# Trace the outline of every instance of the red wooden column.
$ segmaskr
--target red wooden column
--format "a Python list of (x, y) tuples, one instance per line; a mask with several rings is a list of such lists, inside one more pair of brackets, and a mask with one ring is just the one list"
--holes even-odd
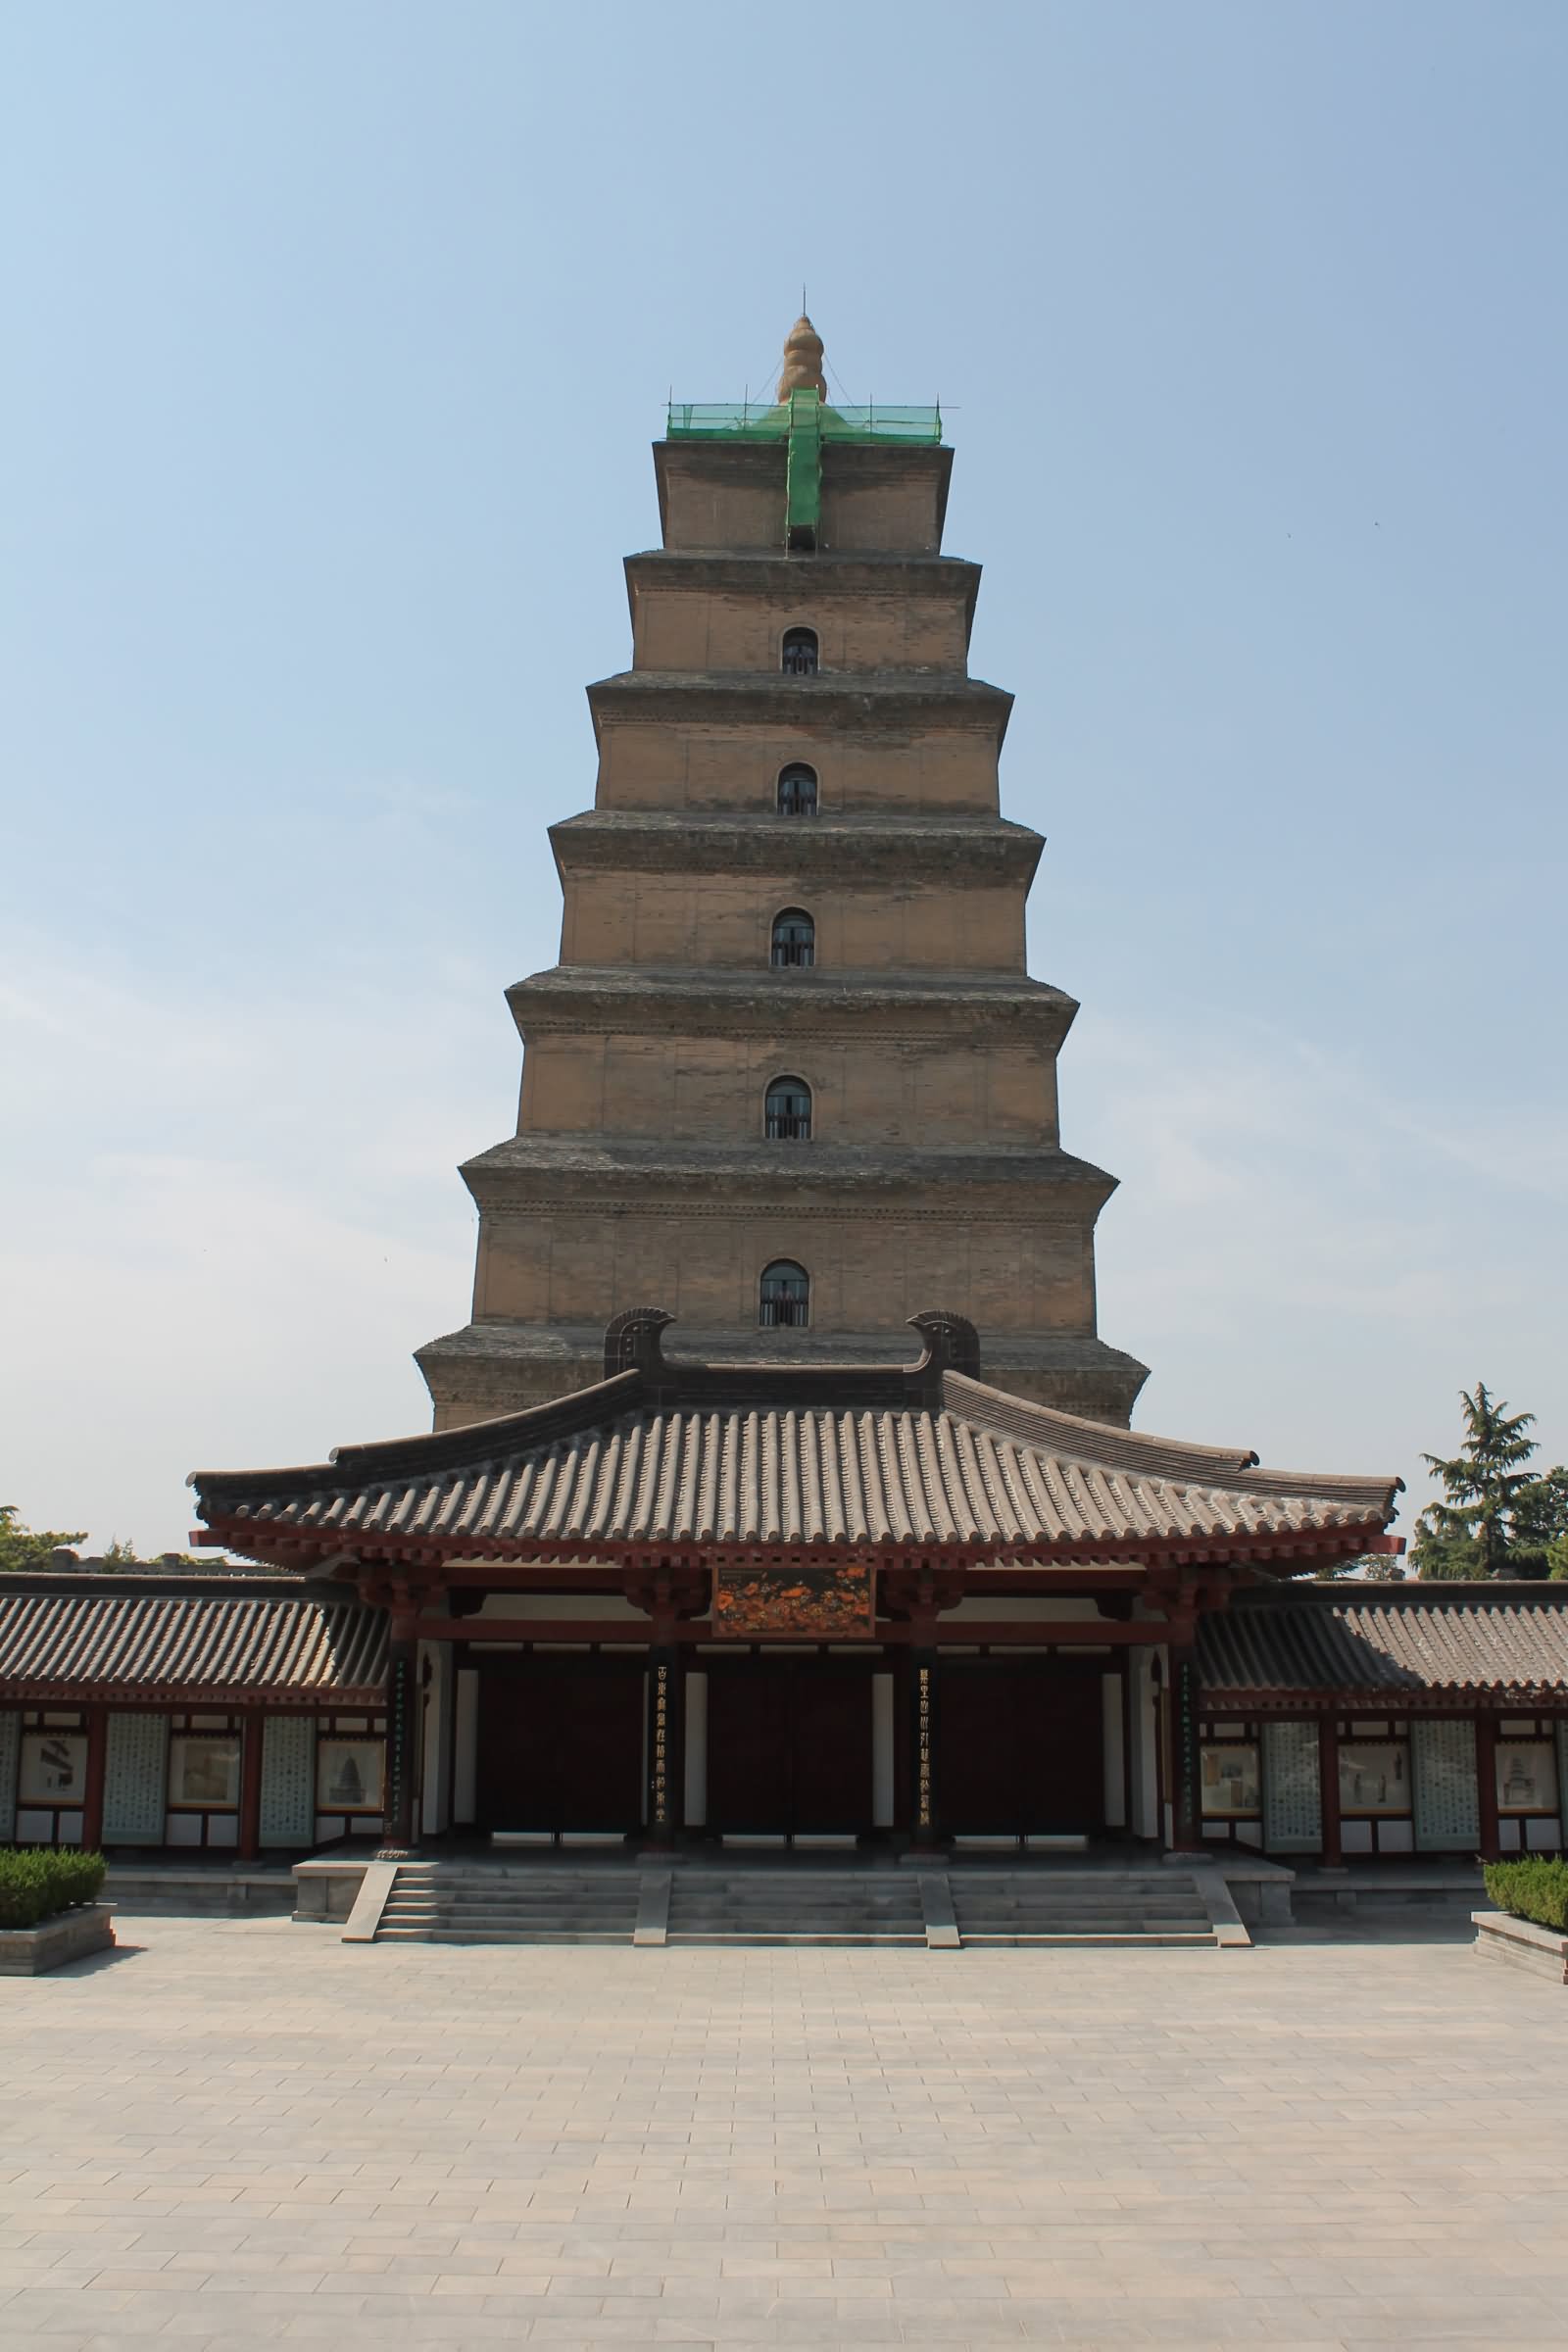
[(1318, 1723), (1321, 1844), (1321, 1862), (1324, 1867), (1337, 1868), (1343, 1864), (1337, 1716), (1331, 1711), (1319, 1715)]
[(658, 1642), (650, 1648), (646, 1768), (647, 1809), (646, 1845), (653, 1851), (672, 1850), (683, 1817), (684, 1778), (684, 1688), (683, 1653), (678, 1642)]
[(657, 1853), (673, 1850), (684, 1822), (685, 1775), (685, 1652), (677, 1636), (681, 1622), (711, 1607), (709, 1570), (694, 1571), (689, 1565), (679, 1570), (662, 1566), (641, 1580), (628, 1580), (627, 1597), (651, 1616), (645, 1760), (646, 1848)]
[(1171, 1758), (1172, 1850), (1181, 1854), (1201, 1852), (1201, 1806), (1199, 1733), (1199, 1691), (1196, 1650), (1190, 1636), (1183, 1643), (1172, 1642), (1169, 1649), (1169, 1683), (1168, 1699)]
[(104, 1822), (108, 1713), (103, 1705), (94, 1705), (87, 1710), (87, 1744), (84, 1796), (80, 1844), (83, 1851), (96, 1852), (101, 1846)]
[(242, 1744), (237, 1845), (237, 1858), (244, 1863), (259, 1860), (260, 1844), (263, 1752), (265, 1718), (259, 1710), (248, 1710), (242, 1716)]
[(1497, 1737), (1495, 1715), (1483, 1712), (1476, 1717), (1476, 1753), (1478, 1788), (1478, 1814), (1481, 1856), (1486, 1861), (1496, 1861), (1501, 1855), (1497, 1801), (1495, 1753)]
[(910, 1852), (934, 1853), (940, 1850), (937, 1765), (938, 1684), (936, 1647), (925, 1642), (910, 1645), (906, 1688), (908, 1716), (907, 1729), (911, 1831)]
[(394, 1616), (390, 1630), (387, 1676), (385, 1811), (380, 1858), (407, 1859), (416, 1848), (416, 1808), (417, 1789), (417, 1752), (420, 1725), (416, 1620), (412, 1615)]

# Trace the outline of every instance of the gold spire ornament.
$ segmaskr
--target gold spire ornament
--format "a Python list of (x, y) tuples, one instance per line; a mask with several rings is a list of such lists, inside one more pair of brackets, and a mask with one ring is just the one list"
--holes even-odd
[(785, 339), (783, 366), (776, 392), (777, 402), (786, 402), (795, 391), (814, 390), (825, 404), (827, 389), (823, 373), (824, 346), (811, 321), (804, 312)]

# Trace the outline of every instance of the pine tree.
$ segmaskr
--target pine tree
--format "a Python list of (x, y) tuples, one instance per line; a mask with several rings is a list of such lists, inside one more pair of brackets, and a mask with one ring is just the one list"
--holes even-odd
[(16, 1505), (0, 1505), (0, 1572), (47, 1570), (51, 1565), (55, 1549), (68, 1548), (84, 1541), (84, 1531), (31, 1530), (21, 1521)]
[(1513, 1519), (1520, 1495), (1539, 1484), (1526, 1466), (1539, 1448), (1525, 1433), (1536, 1421), (1533, 1413), (1508, 1414), (1505, 1401), (1494, 1398), (1480, 1381), (1473, 1396), (1460, 1391), (1465, 1429), (1460, 1454), (1451, 1458), (1422, 1455), (1443, 1484), (1445, 1500), (1427, 1505), (1417, 1521), (1417, 1557), (1422, 1577), (1492, 1576), (1506, 1572), (1513, 1534)]

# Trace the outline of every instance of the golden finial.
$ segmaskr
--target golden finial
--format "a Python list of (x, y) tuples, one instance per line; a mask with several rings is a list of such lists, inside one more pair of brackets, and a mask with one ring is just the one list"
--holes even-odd
[(779, 402), (785, 402), (794, 391), (814, 389), (825, 404), (828, 397), (823, 372), (823, 342), (804, 311), (785, 340), (782, 369), (775, 396)]

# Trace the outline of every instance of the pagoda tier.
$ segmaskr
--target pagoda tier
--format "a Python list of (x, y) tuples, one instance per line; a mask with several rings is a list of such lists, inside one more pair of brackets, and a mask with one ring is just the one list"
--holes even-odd
[(481, 1221), (472, 1322), (419, 1351), (441, 1428), (528, 1405), (596, 1378), (604, 1322), (659, 1288), (700, 1352), (733, 1362), (825, 1358), (901, 1363), (908, 1314), (936, 1295), (986, 1331), (985, 1378), (1045, 1403), (1124, 1424), (1146, 1373), (1096, 1335), (1093, 1229), (1114, 1180), (1060, 1150), (1054, 1063), (1076, 1005), (1026, 973), (1025, 910), (1043, 843), (1000, 813), (998, 760), (1012, 699), (966, 671), (979, 567), (940, 551), (950, 461), (934, 412), (839, 412), (799, 382), (771, 409), (675, 411), (656, 456), (663, 545), (626, 561), (633, 666), (588, 689), (600, 759), (595, 807), (550, 830), (564, 902), (560, 963), (509, 992), (525, 1054), (517, 1135), (464, 1167)]

